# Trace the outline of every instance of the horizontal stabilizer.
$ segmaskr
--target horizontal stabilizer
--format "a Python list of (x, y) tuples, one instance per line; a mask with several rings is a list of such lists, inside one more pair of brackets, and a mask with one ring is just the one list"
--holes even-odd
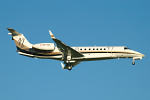
[(22, 35), (20, 33), (15, 30), (11, 28), (6, 28), (12, 33), (8, 33), (8, 34), (13, 36)]

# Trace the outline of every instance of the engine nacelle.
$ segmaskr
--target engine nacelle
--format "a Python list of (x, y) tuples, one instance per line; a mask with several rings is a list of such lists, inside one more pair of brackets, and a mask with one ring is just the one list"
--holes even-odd
[(55, 46), (54, 43), (38, 43), (40, 44), (36, 44), (32, 45), (32, 48), (36, 50), (45, 51), (54, 51), (55, 50)]

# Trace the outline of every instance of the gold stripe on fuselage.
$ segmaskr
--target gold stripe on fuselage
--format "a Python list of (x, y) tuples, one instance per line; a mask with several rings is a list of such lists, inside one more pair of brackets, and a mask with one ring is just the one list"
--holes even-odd
[(63, 54), (60, 52), (53, 52), (51, 53), (36, 53), (39, 54), (48, 55), (52, 55)]

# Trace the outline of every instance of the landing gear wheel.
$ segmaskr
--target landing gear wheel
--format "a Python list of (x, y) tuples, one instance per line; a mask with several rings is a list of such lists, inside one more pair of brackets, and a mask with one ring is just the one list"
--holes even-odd
[(72, 67), (68, 67), (68, 70), (72, 70)]
[(132, 62), (132, 65), (135, 65), (135, 62)]

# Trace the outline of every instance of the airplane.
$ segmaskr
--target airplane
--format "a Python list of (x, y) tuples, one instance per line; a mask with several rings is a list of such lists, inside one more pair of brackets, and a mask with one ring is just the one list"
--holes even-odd
[(24, 36), (24, 35), (11, 28), (6, 28), (8, 29), (10, 33), (7, 33), (12, 36), (12, 41), (13, 39), (15, 43), (17, 48), (17, 52), (21, 55), (34, 58), (48, 59), (52, 59), (62, 61), (65, 63), (60, 62), (63, 69), (66, 69), (71, 70), (72, 68), (73, 67), (80, 63), (84, 61), (88, 61), (103, 60), (113, 59), (120, 58), (133, 58), (132, 65), (135, 65), (135, 60), (143, 59), (141, 58), (145, 57), (145, 55), (136, 51), (132, 50), (125, 46), (105, 46), (83, 47), (71, 47), (67, 45), (55, 37), (49, 29), (49, 32), (52, 39), (56, 44), (56, 47), (54, 43), (43, 43), (33, 44), (29, 43), (27, 39)]

